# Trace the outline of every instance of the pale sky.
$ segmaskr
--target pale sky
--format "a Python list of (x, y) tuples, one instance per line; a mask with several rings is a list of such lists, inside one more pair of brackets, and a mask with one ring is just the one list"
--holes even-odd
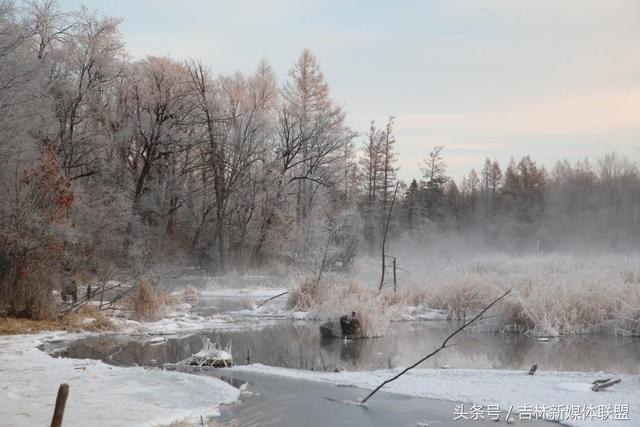
[(349, 125), (364, 136), (372, 118), (382, 126), (390, 114), (396, 116), (397, 147), (400, 157), (400, 178), (419, 177), (419, 164), (434, 145), (444, 145), (450, 175), (458, 180), (473, 167), (480, 169), (486, 156), (506, 164), (511, 156), (518, 158), (526, 154), (548, 166), (565, 157), (573, 161), (589, 156), (592, 160), (610, 150), (640, 161), (640, 0), (445, 0), (437, 1), (265, 0), (261, 1), (153, 0), (60, 0), (65, 9), (83, 4), (102, 13), (125, 18), (120, 28), (131, 56), (168, 55), (177, 59), (200, 58), (216, 72), (253, 71), (261, 58), (273, 65), (281, 83), (304, 46), (310, 48), (319, 60), (335, 99), (346, 108)]

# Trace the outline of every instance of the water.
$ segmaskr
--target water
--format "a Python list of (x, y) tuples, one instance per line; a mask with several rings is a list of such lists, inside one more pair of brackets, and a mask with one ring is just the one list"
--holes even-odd
[[(288, 379), (258, 374), (240, 373), (225, 369), (213, 369), (200, 373), (219, 376), (235, 384), (249, 382), (252, 394), (244, 397), (241, 404), (224, 407), (221, 421), (245, 427), (256, 426), (292, 426), (323, 427), (328, 425), (351, 426), (409, 426), (414, 427), (418, 425), (439, 426), (495, 426), (497, 422), (489, 420), (454, 420), (454, 412), (455, 402), (441, 400), (425, 399), (388, 393), (381, 391), (371, 399), (366, 407), (345, 404), (337, 401), (354, 401), (367, 395), (368, 391), (353, 387), (339, 387), (334, 385), (303, 380)], [(530, 422), (516, 421), (516, 424), (524, 424), (528, 426), (552, 426), (550, 423), (535, 420)], [(503, 413), (501, 419), (505, 419), (507, 414)]]
[[(258, 363), (291, 368), (332, 371), (337, 369), (368, 370), (406, 366), (438, 347), (457, 325), (449, 322), (400, 322), (392, 324), (388, 334), (381, 338), (346, 341), (321, 338), (317, 322), (295, 322), (282, 320), (261, 329), (197, 333), (189, 336), (169, 338), (161, 343), (146, 337), (103, 335), (68, 342), (45, 344), (45, 349), (58, 356), (99, 359), (111, 364), (122, 365), (160, 366), (187, 358), (201, 349), (203, 337), (218, 340), (223, 346), (231, 344), (235, 364)], [(219, 369), (204, 369), (197, 371), (201, 375), (214, 375), (236, 385), (249, 381), (250, 394), (243, 397), (241, 403), (224, 407), (221, 421), (230, 421), (241, 426), (292, 425), (320, 426), (329, 425), (378, 426), (413, 426), (425, 423), (431, 426), (464, 425), (494, 425), (492, 421), (453, 421), (455, 402), (417, 398), (381, 392), (375, 396), (367, 408), (339, 403), (334, 400), (355, 401), (368, 393), (363, 389), (338, 387), (334, 385)], [(593, 335), (556, 338), (543, 343), (532, 337), (515, 334), (496, 334), (468, 332), (455, 337), (453, 345), (426, 362), (421, 367), (439, 367), (527, 369), (536, 362), (541, 370), (604, 371), (635, 374), (640, 373), (640, 339)], [(196, 311), (206, 314), (246, 308), (248, 298), (217, 298), (201, 300)], [(535, 421), (527, 425), (550, 425), (539, 421)]]
[[(184, 337), (172, 338), (163, 343), (151, 343), (148, 338), (125, 336), (97, 336), (65, 343), (66, 349), (58, 349), (58, 355), (75, 358), (92, 358), (119, 365), (159, 366), (165, 363), (174, 363), (190, 356), (202, 348), (202, 337), (206, 336), (214, 341), (218, 339), (222, 345), (231, 344), (235, 364), (257, 363), (299, 369), (330, 371), (338, 369), (355, 370), (370, 370), (407, 366), (437, 347), (456, 325), (446, 322), (394, 322), (387, 336), (380, 338), (345, 341), (320, 337), (319, 323), (282, 321), (274, 325), (257, 330), (200, 333)], [(470, 332), (455, 338), (454, 345), (425, 362), (421, 367), (528, 369), (534, 364), (538, 364), (540, 370), (563, 371), (605, 371), (632, 374), (640, 374), (640, 339), (602, 335), (588, 335), (556, 338), (546, 342), (541, 342), (532, 337), (516, 334), (495, 334)]]

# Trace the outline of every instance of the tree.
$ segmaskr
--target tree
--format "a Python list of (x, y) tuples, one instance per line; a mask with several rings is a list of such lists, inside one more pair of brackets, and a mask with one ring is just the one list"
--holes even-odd
[(285, 223), (290, 215), (288, 211), (288, 199), (291, 194), (295, 197), (295, 208), (294, 221), (298, 224), (304, 223), (312, 207), (314, 201), (322, 192), (334, 193), (339, 190), (341, 182), (345, 178), (344, 169), (345, 161), (344, 157), (352, 151), (344, 148), (349, 146), (356, 134), (346, 126), (344, 111), (329, 97), (329, 89), (317, 61), (310, 51), (305, 49), (289, 73), (289, 79), (282, 89), (277, 113), (275, 158), (272, 167), (276, 175), (274, 184), (275, 192), (266, 211), (255, 251), (256, 257), (260, 259), (269, 232), (279, 224)]
[(335, 173), (335, 166), (342, 157), (345, 143), (352, 140), (355, 135), (344, 123), (345, 116), (343, 110), (329, 97), (329, 89), (316, 59), (309, 50), (305, 49), (289, 73), (289, 78), (282, 91), (282, 99), (278, 121), (279, 125), (278, 152), (283, 178), (282, 185), (287, 186), (294, 183), (297, 185), (296, 196), (296, 217), (299, 222), (305, 218), (313, 200), (314, 191), (320, 186), (331, 188), (335, 186), (339, 177)]
[(395, 166), (396, 158), (397, 156), (394, 149), (395, 141), (395, 137), (393, 133), (393, 123), (395, 118), (391, 116), (386, 125), (383, 134), (381, 152), (382, 180), (381, 184), (382, 196), (382, 206), (383, 210), (386, 210), (390, 201), (390, 194), (396, 180), (396, 173), (397, 169)]
[(444, 186), (448, 179), (445, 174), (447, 166), (442, 155), (444, 146), (438, 145), (433, 148), (421, 169), (423, 173), (422, 190), (426, 216), (431, 220), (435, 220), (442, 217), (443, 198), (444, 192)]
[[(103, 90), (123, 73), (124, 46), (117, 28), (121, 20), (108, 17), (101, 17), (83, 7), (73, 15), (74, 22), (69, 31), (59, 32), (54, 36), (45, 34), (43, 29), (39, 34), (39, 55), (43, 53), (57, 37), (64, 37), (58, 48), (52, 52), (53, 62), (50, 85), (55, 103), (55, 114), (59, 124), (57, 138), (57, 143), (66, 176), (73, 180), (93, 175), (97, 172), (99, 166), (100, 150), (104, 148), (96, 144), (95, 129), (92, 125), (91, 119), (102, 101), (101, 96)], [(54, 23), (49, 22), (45, 27)]]
[(237, 192), (242, 189), (254, 165), (264, 157), (269, 139), (270, 117), (276, 95), (273, 75), (270, 67), (263, 62), (256, 73), (249, 80), (239, 74), (229, 77), (223, 77), (217, 82), (213, 81), (201, 63), (191, 63), (189, 67), (190, 79), (190, 87), (195, 100), (194, 124), (201, 130), (199, 138), (205, 141), (200, 155), (204, 160), (200, 172), (204, 178), (201, 196), (206, 199), (207, 187), (206, 176), (212, 176), (214, 201), (205, 207), (193, 240), (194, 245), (199, 238), (203, 226), (212, 210), (215, 215), (215, 233), (218, 249), (218, 261), (220, 269), (224, 271), (226, 264), (226, 233), (225, 221), (230, 210), (230, 202)]

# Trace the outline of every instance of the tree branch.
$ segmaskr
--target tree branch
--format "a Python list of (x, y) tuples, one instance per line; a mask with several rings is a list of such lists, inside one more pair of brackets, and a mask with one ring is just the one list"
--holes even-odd
[(406, 368), (396, 375), (382, 383), (378, 386), (361, 401), (361, 405), (365, 403), (377, 392), (385, 385), (394, 381), (409, 371), (436, 354), (445, 348), (450, 340), (456, 335), (479, 318), (492, 307), (511, 293), (512, 287), (488, 305), (479, 313), (469, 321), (465, 323), (458, 328), (445, 339), (441, 346), (412, 365)]

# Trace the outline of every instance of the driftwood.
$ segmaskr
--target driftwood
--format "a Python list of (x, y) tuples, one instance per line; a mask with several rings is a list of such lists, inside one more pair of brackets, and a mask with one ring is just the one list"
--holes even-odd
[(592, 385), (592, 390), (596, 392), (601, 391), (612, 386), (621, 382), (621, 379), (618, 379), (614, 380), (610, 380), (605, 382), (601, 382), (595, 383), (595, 381), (593, 387)]
[(69, 389), (68, 384), (61, 384), (58, 390), (53, 417), (51, 423), (51, 427), (61, 427), (66, 403), (68, 397)]
[(600, 384), (608, 382), (613, 378), (607, 378), (605, 379), (598, 379), (592, 382), (592, 385)]
[(447, 345), (451, 339), (481, 317), (486, 312), (492, 307), (510, 294), (512, 289), (511, 288), (489, 304), (479, 313), (470, 320), (459, 327), (447, 337), (439, 347), (424, 357), (394, 376), (386, 380), (379, 385), (360, 402), (360, 404), (364, 404), (385, 385), (394, 381), (409, 371), (447, 347)]
[(219, 340), (212, 342), (208, 337), (203, 337), (203, 348), (198, 352), (188, 358), (178, 362), (177, 365), (188, 366), (192, 366), (222, 368), (233, 367), (233, 361), (230, 343), (225, 349), (220, 345)]
[(289, 291), (284, 292), (275, 296), (269, 298), (264, 301), (258, 305), (257, 304), (256, 308), (260, 308), (261, 307), (268, 302), (273, 300), (277, 298), (285, 295), (289, 293), (288, 292)]

